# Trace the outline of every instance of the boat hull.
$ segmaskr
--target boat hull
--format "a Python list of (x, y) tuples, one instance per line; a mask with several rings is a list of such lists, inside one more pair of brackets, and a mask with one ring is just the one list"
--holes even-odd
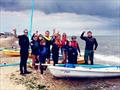
[(50, 66), (48, 67), (52, 75), (56, 77), (120, 77), (120, 68), (116, 69), (117, 68), (110, 68), (107, 70), (108, 69), (101, 70), (103, 69), (92, 69), (86, 68), (88, 69), (84, 68), (68, 68), (62, 67)]
[[(20, 50), (16, 50), (12, 49), (14, 50), (5, 49), (4, 51), (3, 49), (3, 54), (7, 56), (15, 57), (19, 57), (20, 55)], [(31, 57), (31, 51), (29, 51), (29, 57)]]

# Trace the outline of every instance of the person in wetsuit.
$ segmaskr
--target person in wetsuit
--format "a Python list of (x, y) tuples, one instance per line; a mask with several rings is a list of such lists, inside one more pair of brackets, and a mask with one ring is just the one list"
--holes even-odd
[(76, 41), (77, 37), (76, 36), (72, 36), (71, 39), (72, 39), (71, 42), (71, 46), (75, 48), (79, 53), (80, 57), (81, 55), (80, 48), (78, 42)]
[(45, 36), (44, 36), (40, 34), (40, 38), (41, 36), (45, 41), (46, 42), (45, 46), (47, 50), (46, 58), (49, 65), (50, 61), (50, 57), (51, 53), (50, 51), (50, 47), (52, 44), (52, 38), (50, 36), (50, 32), (48, 30), (45, 32)]
[(73, 47), (70, 41), (69, 44), (67, 48), (67, 52), (68, 60), (68, 64), (77, 64), (77, 58), (76, 58), (78, 55), (76, 48)]
[(63, 33), (62, 36), (62, 41), (61, 39), (62, 45), (61, 50), (63, 58), (62, 64), (63, 62), (65, 64), (67, 60), (67, 48), (69, 40), (68, 42), (66, 33)]
[(96, 38), (95, 39), (92, 35), (92, 32), (90, 31), (87, 32), (87, 36), (88, 37), (84, 36), (85, 31), (81, 34), (80, 38), (86, 42), (85, 51), (84, 56), (85, 64), (88, 64), (88, 59), (90, 59), (91, 63), (92, 66), (94, 63), (93, 58), (94, 60), (94, 51), (97, 49), (98, 45)]
[(52, 48), (52, 58), (54, 63), (53, 64), (55, 67), (55, 64), (58, 64), (59, 53), (59, 49), (60, 49), (62, 44), (60, 38), (60, 34), (57, 34), (55, 37), (54, 41), (53, 39)]
[(16, 31), (16, 29), (12, 30), (14, 31), (15, 37), (17, 37), (19, 39), (20, 53), (20, 73), (21, 75), (26, 74), (32, 73), (28, 71), (27, 70), (27, 61), (29, 53), (29, 47), (30, 43), (29, 45), (28, 31), (27, 29), (24, 30), (24, 34), (22, 35), (17, 36)]
[(34, 34), (33, 34), (31, 43), (31, 47), (32, 53), (31, 52), (32, 56), (32, 65), (33, 69), (37, 69), (37, 65), (36, 67), (35, 63), (38, 62), (39, 48), (39, 44), (38, 35)]
[(46, 43), (44, 39), (41, 39), (39, 43), (39, 56), (40, 68), (41, 74), (43, 74), (44, 66), (41, 64), (45, 64), (46, 60), (47, 49), (45, 45), (46, 45)]

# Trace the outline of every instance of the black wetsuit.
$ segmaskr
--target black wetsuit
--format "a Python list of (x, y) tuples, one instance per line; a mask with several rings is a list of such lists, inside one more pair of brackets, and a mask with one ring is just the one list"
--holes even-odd
[(45, 44), (47, 51), (46, 57), (47, 59), (50, 58), (50, 54), (51, 54), (50, 50), (50, 46), (52, 43), (52, 41), (50, 40), (45, 39), (46, 43), (46, 46)]
[(47, 40), (44, 36), (40, 34), (41, 37), (44, 38), (45, 42), (46, 40), (46, 45), (45, 46), (47, 50), (46, 58), (49, 59), (51, 54), (50, 47), (52, 44), (52, 38), (49, 40)]
[(39, 53), (39, 41), (37, 40), (38, 41), (32, 40), (31, 43), (32, 54), (34, 55), (38, 55)]
[(53, 43), (52, 46), (52, 58), (54, 62), (54, 64), (52, 65), (58, 64), (59, 52), (59, 46), (57, 44)]
[(27, 36), (23, 35), (19, 36), (18, 35), (19, 40), (20, 50), (20, 73), (22, 74), (27, 72), (27, 61), (29, 53), (29, 38)]
[[(80, 38), (83, 40), (85, 40), (86, 44), (85, 48), (85, 52), (84, 56), (85, 64), (88, 64), (88, 59), (90, 59), (91, 63), (92, 66), (94, 63), (93, 61), (94, 57), (94, 50), (96, 50), (98, 46), (98, 44), (95, 38), (91, 36), (92, 37), (88, 37), (82, 36), (85, 34), (83, 33), (82, 33)], [(95, 44), (95, 48), (94, 46)]]
[(46, 56), (47, 52), (46, 46), (42, 45), (39, 45), (39, 56), (40, 68), (41, 74), (43, 74), (43, 68), (42, 64), (44, 64), (46, 60)]
[(71, 46), (67, 46), (67, 50), (68, 58), (68, 63), (71, 64), (77, 64), (77, 55), (78, 57), (77, 49)]

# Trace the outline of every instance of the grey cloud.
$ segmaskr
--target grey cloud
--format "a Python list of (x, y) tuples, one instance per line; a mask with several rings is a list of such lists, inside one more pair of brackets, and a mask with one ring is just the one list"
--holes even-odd
[[(83, 14), (94, 15), (108, 17), (119, 17), (120, 15), (119, 8), (120, 10), (120, 1), (118, 0), (58, 0), (60, 1), (56, 0), (34, 0), (35, 2), (35, 9), (38, 10), (42, 11), (48, 14), (53, 13), (65, 12), (72, 13)], [(33, 0), (0, 0), (0, 7), (2, 10), (15, 11), (19, 11), (31, 9), (31, 1)]]

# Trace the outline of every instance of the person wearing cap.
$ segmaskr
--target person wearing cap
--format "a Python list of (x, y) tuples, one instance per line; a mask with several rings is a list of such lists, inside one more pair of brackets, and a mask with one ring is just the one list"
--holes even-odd
[(93, 58), (94, 60), (94, 51), (97, 49), (98, 45), (96, 38), (95, 39), (92, 35), (92, 32), (90, 31), (87, 32), (87, 36), (88, 37), (84, 36), (85, 31), (81, 34), (80, 38), (86, 42), (85, 51), (84, 56), (85, 64), (88, 64), (88, 60), (89, 58), (92, 66), (94, 63)]
[(12, 30), (14, 31), (15, 38), (16, 36), (19, 40), (20, 52), (20, 73), (21, 75), (26, 74), (32, 73), (28, 71), (27, 70), (27, 61), (29, 53), (29, 44), (28, 31), (27, 29), (24, 30), (24, 34), (22, 35), (17, 36), (16, 31), (16, 29)]

